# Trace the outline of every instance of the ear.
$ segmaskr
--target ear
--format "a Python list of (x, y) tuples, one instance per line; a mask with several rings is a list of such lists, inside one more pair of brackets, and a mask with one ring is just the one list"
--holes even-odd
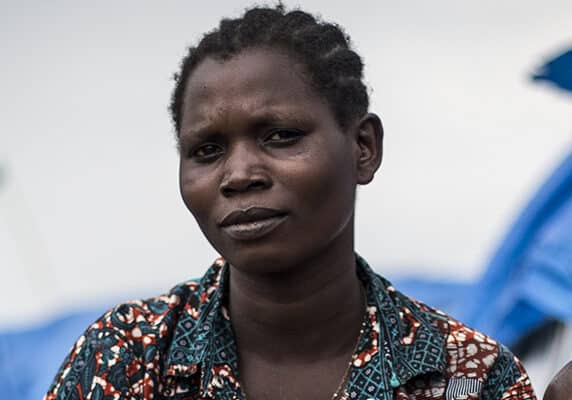
[(383, 127), (380, 119), (376, 114), (368, 113), (359, 122), (355, 138), (357, 146), (356, 162), (357, 172), (357, 183), (363, 185), (368, 184), (373, 178), (375, 173), (381, 165), (383, 149)]

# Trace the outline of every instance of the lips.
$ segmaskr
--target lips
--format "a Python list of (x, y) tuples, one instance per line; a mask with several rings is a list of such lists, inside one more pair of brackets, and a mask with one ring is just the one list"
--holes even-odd
[(223, 231), (235, 240), (252, 240), (260, 238), (268, 234), (276, 228), (287, 219), (287, 212), (280, 210), (257, 207), (252, 207), (247, 209), (242, 209), (236, 210), (226, 215), (219, 224)]

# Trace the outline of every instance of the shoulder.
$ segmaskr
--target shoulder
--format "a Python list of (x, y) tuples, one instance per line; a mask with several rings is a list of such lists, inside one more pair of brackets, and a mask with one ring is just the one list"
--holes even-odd
[(200, 286), (198, 280), (191, 280), (174, 286), (169, 292), (162, 295), (142, 300), (136, 300), (117, 305), (105, 314), (87, 330), (108, 330), (132, 343), (138, 342), (142, 336), (151, 334), (161, 338), (167, 336), (177, 322), (180, 313), (193, 304), (194, 300), (199, 298)]
[(197, 280), (191, 280), (174, 286), (169, 292), (162, 295), (146, 299), (129, 301), (118, 305), (109, 310), (89, 327), (83, 335), (86, 341), (97, 344), (97, 346), (107, 346), (101, 339), (107, 337), (112, 337), (123, 346), (137, 352), (139, 345), (149, 344), (152, 340), (156, 346), (162, 345), (162, 342), (169, 340), (182, 312), (192, 307), (193, 303), (199, 299), (200, 286)]
[(447, 344), (448, 362), (447, 375), (450, 379), (461, 383), (470, 380), (479, 383), (482, 400), (507, 398), (520, 399), (535, 399), (535, 395), (528, 375), (520, 361), (507, 347), (486, 335), (451, 318), (448, 318), (449, 332), (447, 338)]
[(45, 398), (46, 400), (59, 399), (77, 399), (84, 398), (88, 392), (94, 396), (100, 391), (122, 398), (135, 395), (134, 391), (153, 392), (153, 386), (158, 383), (163, 373), (162, 369), (166, 362), (175, 330), (179, 321), (184, 314), (193, 317), (185, 320), (192, 321), (197, 319), (201, 298), (209, 289), (220, 267), (214, 264), (200, 280), (191, 280), (178, 284), (165, 294), (147, 299), (130, 301), (118, 305), (109, 310), (88, 327), (75, 343), (60, 368)]
[(446, 360), (443, 374), (447, 384), (448, 398), (456, 398), (456, 394), (479, 393), (482, 400), (491, 399), (512, 398), (521, 400), (526, 399), (536, 399), (528, 376), (520, 361), (512, 353), (508, 348), (486, 335), (466, 325), (452, 317), (419, 301), (411, 298), (392, 288), (390, 292), (396, 303), (400, 305), (402, 315), (411, 314), (412, 318), (422, 324), (428, 324), (434, 328), (434, 332), (441, 336)]

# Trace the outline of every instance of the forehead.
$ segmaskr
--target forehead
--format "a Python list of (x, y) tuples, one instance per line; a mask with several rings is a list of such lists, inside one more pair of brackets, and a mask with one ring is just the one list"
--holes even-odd
[(227, 60), (220, 60), (210, 57), (202, 61), (191, 74), (187, 80), (182, 112), (183, 110), (182, 126), (222, 113), (239, 110), (251, 113), (273, 109), (284, 112), (305, 109), (312, 112), (329, 112), (327, 105), (311, 85), (309, 77), (305, 73), (305, 67), (294, 58), (282, 52), (264, 49), (251, 49), (243, 52)]

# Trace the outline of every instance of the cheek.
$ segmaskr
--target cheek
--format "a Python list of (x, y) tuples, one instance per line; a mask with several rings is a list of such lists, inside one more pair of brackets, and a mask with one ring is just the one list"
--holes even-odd
[(211, 174), (195, 170), (191, 170), (181, 161), (179, 175), (179, 185), (182, 198), (186, 206), (196, 219), (199, 225), (203, 226), (204, 219), (209, 213), (214, 201), (214, 197), (217, 192), (217, 185)]
[(296, 161), (291, 163), (286, 173), (289, 187), (296, 188), (296, 192), (302, 202), (301, 206), (311, 208), (317, 212), (323, 211), (340, 213), (347, 208), (353, 209), (356, 180), (351, 154), (344, 145), (344, 142), (337, 146), (315, 146), (316, 151), (307, 152)]

